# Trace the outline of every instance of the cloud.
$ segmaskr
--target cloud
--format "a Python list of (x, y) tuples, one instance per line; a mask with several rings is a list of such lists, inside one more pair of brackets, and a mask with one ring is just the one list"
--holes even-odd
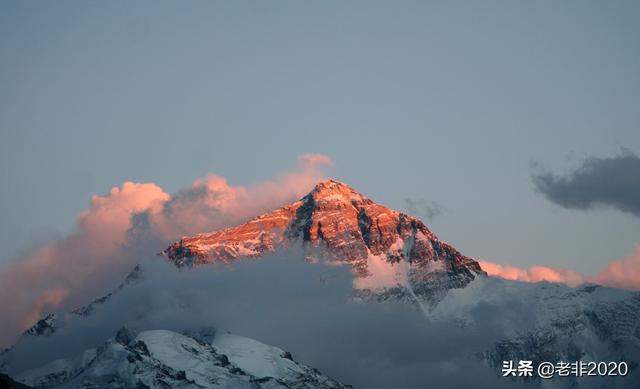
[(126, 239), (127, 231), (131, 226), (131, 218), (136, 213), (159, 209), (160, 205), (170, 197), (154, 184), (140, 184), (126, 181), (121, 187), (114, 187), (106, 196), (93, 196), (90, 207), (81, 213), (77, 220), (78, 231), (65, 238), (34, 250), (23, 257), (0, 267), (0, 282), (3, 292), (0, 296), (0, 307), (2, 307), (3, 319), (0, 325), (0, 344), (4, 344), (15, 337), (18, 332), (27, 328), (40, 318), (44, 312), (72, 304), (78, 304), (100, 292), (114, 275), (121, 275), (131, 268), (131, 259), (120, 250)]
[(110, 190), (106, 195), (93, 197), (89, 207), (80, 213), (76, 221), (77, 231), (66, 237), (37, 248), (14, 261), (0, 265), (0, 283), (3, 292), (0, 296), (3, 318), (0, 324), (0, 345), (8, 344), (46, 312), (58, 309), (70, 309), (86, 303), (114, 286), (135, 264), (165, 248), (167, 244), (183, 235), (208, 231), (230, 226), (299, 198), (310, 190), (316, 182), (323, 178), (323, 169), (333, 164), (328, 157), (320, 154), (306, 154), (301, 156), (292, 171), (282, 173), (273, 180), (259, 182), (247, 187), (230, 185), (225, 178), (214, 174), (195, 180), (192, 185), (171, 196), (156, 184), (127, 182)]
[(634, 252), (621, 260), (612, 262), (595, 276), (591, 278), (591, 282), (613, 287), (634, 290), (640, 290), (640, 245), (637, 245)]
[(584, 277), (578, 273), (565, 269), (558, 269), (542, 266), (533, 266), (527, 269), (523, 269), (508, 265), (503, 265), (483, 260), (479, 260), (481, 267), (490, 276), (494, 276), (506, 279), (527, 282), (539, 282), (544, 281), (560, 283), (564, 283), (570, 286), (576, 286), (585, 282)]
[(545, 196), (548, 200), (565, 208), (585, 210), (600, 206), (609, 206), (631, 214), (640, 218), (640, 157), (625, 149), (620, 155), (608, 158), (588, 157), (582, 165), (570, 174), (562, 177), (549, 172), (544, 172), (533, 175), (532, 180), (537, 190)]
[(148, 212), (145, 216), (148, 232), (159, 234), (163, 238), (172, 240), (185, 235), (218, 229), (241, 223), (257, 215), (267, 212), (298, 199), (309, 192), (315, 184), (324, 178), (323, 168), (334, 165), (329, 157), (319, 154), (305, 154), (298, 158), (295, 170), (281, 174), (273, 180), (259, 182), (247, 187), (241, 186), (231, 186), (224, 177), (212, 174), (197, 180), (188, 188), (181, 190), (170, 200), (165, 203), (161, 213)]
[(415, 215), (424, 217), (426, 220), (431, 221), (445, 213), (445, 208), (437, 202), (433, 201), (429, 201), (420, 198), (416, 199), (406, 198), (404, 201), (404, 205), (408, 213)]
[[(501, 307), (485, 304), (469, 312), (474, 326), (453, 325), (449, 320), (426, 320), (421, 310), (410, 304), (357, 303), (352, 300), (352, 277), (349, 267), (305, 262), (303, 251), (295, 247), (287, 251), (270, 254), (261, 261), (241, 261), (229, 266), (205, 266), (189, 271), (180, 271), (158, 260), (144, 263), (145, 278), (143, 282), (127, 287), (86, 318), (71, 317), (53, 336), (34, 339), (30, 342), (21, 343), (11, 352), (15, 363), (10, 373), (39, 366), (47, 361), (76, 354), (81, 350), (99, 345), (123, 324), (134, 330), (159, 329), (196, 331), (204, 326), (225, 330), (283, 348), (292, 353), (295, 360), (308, 364), (341, 381), (359, 388), (388, 388), (400, 385), (404, 388), (423, 388), (426, 381), (434, 387), (503, 387), (513, 383), (500, 378), (495, 370), (485, 366), (471, 356), (488, 348), (505, 334), (505, 315), (486, 313), (501, 312)], [(529, 318), (528, 307), (516, 301), (508, 306), (518, 328), (527, 328)]]
[(120, 246), (125, 240), (127, 231), (131, 226), (131, 215), (143, 212), (158, 212), (164, 203), (172, 197), (166, 193), (157, 185), (150, 183), (143, 184), (130, 182), (126, 182), (120, 187), (113, 187), (107, 196), (93, 196), (90, 208), (82, 212), (79, 216), (77, 222), (78, 227), (86, 237), (92, 239), (91, 243), (101, 250), (110, 251)]
[(533, 266), (527, 269), (523, 269), (508, 265), (502, 265), (483, 260), (479, 261), (481, 266), (489, 275), (511, 280), (526, 282), (535, 282), (546, 281), (550, 282), (563, 283), (573, 287), (585, 283), (593, 283), (609, 287), (640, 291), (640, 245), (638, 245), (632, 254), (620, 260), (611, 262), (603, 269), (594, 276), (587, 276), (570, 270), (558, 268), (552, 268), (544, 266)]
[(47, 307), (58, 307), (64, 299), (69, 295), (70, 290), (66, 288), (51, 288), (53, 289), (48, 289), (42, 292), (40, 296), (32, 310), (26, 314), (21, 324), (22, 326), (27, 327), (40, 319), (43, 310)]

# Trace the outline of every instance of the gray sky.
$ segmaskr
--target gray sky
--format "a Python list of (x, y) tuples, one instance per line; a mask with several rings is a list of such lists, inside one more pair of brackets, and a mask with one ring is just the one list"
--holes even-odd
[(624, 149), (640, 154), (640, 5), (637, 1), (547, 2), (189, 2), (4, 2), (0, 6), (0, 87), (1, 181), (0, 260), (10, 260), (34, 242), (70, 232), (78, 212), (87, 207), (92, 194), (101, 194), (126, 180), (157, 183), (171, 194), (208, 172), (219, 173), (238, 185), (269, 178), (293, 165), (298, 155), (312, 151), (330, 156), (336, 165), (331, 174), (385, 205), (403, 209), (406, 198), (442, 205), (443, 212), (429, 224), (438, 235), (471, 256), (514, 265), (544, 264), (591, 273), (630, 252), (639, 240), (640, 220), (631, 214), (608, 208), (573, 210), (554, 205), (534, 188), (532, 161), (557, 174), (569, 172), (589, 156), (610, 157)]

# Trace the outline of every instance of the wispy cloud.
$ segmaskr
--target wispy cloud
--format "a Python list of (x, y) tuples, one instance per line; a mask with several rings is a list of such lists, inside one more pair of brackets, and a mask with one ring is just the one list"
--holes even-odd
[(432, 221), (445, 213), (445, 208), (439, 203), (435, 201), (429, 201), (425, 199), (419, 198), (404, 198), (404, 206), (407, 212), (413, 215), (425, 218), (427, 222), (428, 221)]

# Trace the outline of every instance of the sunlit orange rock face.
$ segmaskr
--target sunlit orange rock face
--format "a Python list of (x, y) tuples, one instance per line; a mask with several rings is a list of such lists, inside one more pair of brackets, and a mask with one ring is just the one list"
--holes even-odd
[(257, 217), (242, 225), (218, 231), (183, 238), (166, 249), (163, 253), (177, 266), (205, 264), (220, 261), (227, 262), (242, 258), (256, 258), (267, 252), (299, 242), (308, 248), (325, 248), (331, 260), (350, 263), (359, 275), (366, 276), (369, 272), (368, 259), (374, 256), (392, 264), (407, 261), (411, 268), (438, 268), (448, 273), (463, 275), (465, 279), (473, 279), (475, 274), (485, 274), (476, 261), (461, 254), (453, 247), (439, 240), (419, 219), (377, 204), (343, 183), (333, 180), (328, 180), (317, 184), (311, 192), (300, 200), (269, 213)]

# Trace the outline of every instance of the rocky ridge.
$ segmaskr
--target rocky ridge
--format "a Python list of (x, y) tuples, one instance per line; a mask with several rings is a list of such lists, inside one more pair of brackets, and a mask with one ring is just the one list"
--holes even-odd
[[(258, 258), (266, 253), (291, 246), (298, 242), (315, 255), (320, 252), (332, 261), (350, 264), (358, 278), (377, 277), (375, 265), (384, 264), (387, 268), (382, 272), (398, 270), (405, 265), (410, 282), (419, 291), (426, 281), (438, 279), (439, 287), (447, 289), (464, 287), (477, 276), (486, 274), (475, 260), (463, 255), (452, 246), (442, 241), (417, 218), (378, 204), (341, 182), (334, 180), (327, 180), (317, 184), (311, 192), (300, 200), (253, 219), (244, 224), (226, 229), (184, 237), (167, 248), (161, 253), (178, 267), (200, 265), (219, 262), (227, 263), (244, 258)], [(395, 281), (384, 286), (395, 287)]]
[(73, 357), (53, 361), (43, 366), (22, 372), (14, 379), (31, 387), (58, 387), (91, 388), (105, 387), (122, 388), (263, 388), (311, 389), (315, 388), (336, 389), (349, 387), (325, 376), (315, 369), (295, 362), (290, 354), (278, 348), (261, 343), (254, 340), (226, 333), (194, 334), (181, 334), (166, 330), (143, 331), (137, 335), (123, 327), (114, 337), (97, 348), (88, 349)]

